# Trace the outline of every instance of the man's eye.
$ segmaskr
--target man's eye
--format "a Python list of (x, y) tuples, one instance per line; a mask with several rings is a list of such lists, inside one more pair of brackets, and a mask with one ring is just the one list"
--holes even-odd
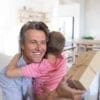
[(33, 41), (32, 41), (31, 43), (37, 43)]
[(38, 42), (35, 41), (31, 41), (32, 44), (36, 44)]

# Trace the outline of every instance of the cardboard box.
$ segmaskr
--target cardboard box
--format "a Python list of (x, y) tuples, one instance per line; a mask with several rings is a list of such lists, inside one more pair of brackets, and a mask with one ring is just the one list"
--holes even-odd
[(98, 73), (100, 73), (100, 51), (98, 52), (96, 52), (96, 53), (92, 60), (90, 64), (91, 69), (95, 72)]
[(92, 82), (94, 78), (95, 77), (97, 72), (100, 72), (100, 60), (99, 62), (100, 56), (100, 52), (90, 51), (86, 52), (84, 52), (79, 55), (76, 60), (76, 63), (69, 69), (68, 74), (72, 76), (70, 80), (68, 80), (69, 85), (74, 88), (83, 90), (87, 90)]

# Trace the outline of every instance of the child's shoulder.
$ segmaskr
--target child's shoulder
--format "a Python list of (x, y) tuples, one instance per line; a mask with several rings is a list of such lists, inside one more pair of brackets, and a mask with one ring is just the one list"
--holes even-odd
[(60, 55), (56, 58), (61, 59), (65, 59), (66, 57), (65, 56), (61, 54), (62, 55)]

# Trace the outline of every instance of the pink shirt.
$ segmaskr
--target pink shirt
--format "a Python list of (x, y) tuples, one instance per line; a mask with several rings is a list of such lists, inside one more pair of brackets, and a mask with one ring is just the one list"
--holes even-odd
[(57, 89), (56, 88), (63, 77), (65, 75), (67, 66), (66, 65), (66, 60), (63, 56), (59, 56), (57, 59), (56, 63), (55, 64), (51, 64), (47, 59), (42, 59), (44, 60), (40, 63), (33, 63), (25, 66), (21, 68), (22, 75), (26, 77), (31, 77), (35, 78), (35, 81), (33, 87), (34, 85), (35, 92), (39, 94), (43, 93), (42, 84), (45, 84), (46, 88), (50, 91), (55, 90), (53, 89)]

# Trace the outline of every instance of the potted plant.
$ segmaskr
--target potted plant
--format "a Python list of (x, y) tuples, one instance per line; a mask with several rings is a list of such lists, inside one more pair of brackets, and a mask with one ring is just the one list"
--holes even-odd
[[(84, 35), (82, 38), (82, 39), (87, 40), (94, 40), (94, 37), (90, 35)], [(90, 45), (87, 45), (89, 46), (85, 49), (88, 51), (88, 50), (92, 50), (93, 46), (91, 43)]]
[(83, 36), (82, 39), (93, 40), (94, 38), (94, 37), (90, 35), (85, 35), (87, 36)]

